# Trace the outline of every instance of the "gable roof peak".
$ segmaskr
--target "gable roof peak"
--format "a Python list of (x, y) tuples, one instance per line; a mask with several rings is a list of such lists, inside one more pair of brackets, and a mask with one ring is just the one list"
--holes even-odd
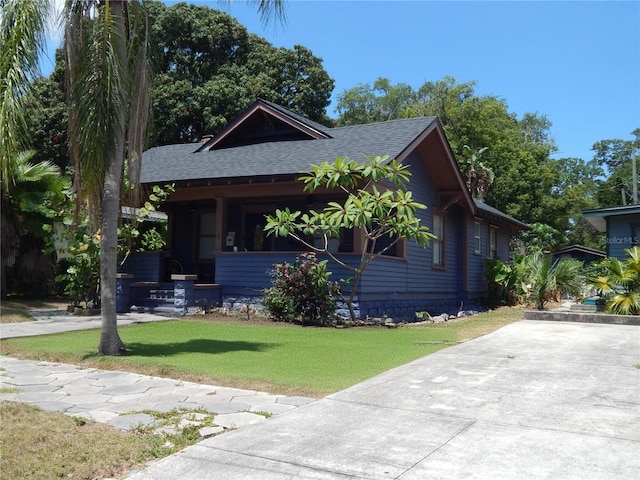
[(203, 143), (197, 150), (198, 152), (269, 141), (304, 140), (331, 138), (327, 128), (319, 124), (274, 103), (259, 98), (241, 113), (221, 131), (209, 140)]

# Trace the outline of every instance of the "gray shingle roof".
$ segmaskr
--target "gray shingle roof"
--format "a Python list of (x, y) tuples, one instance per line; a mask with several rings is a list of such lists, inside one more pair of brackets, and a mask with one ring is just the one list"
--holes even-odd
[(479, 200), (474, 198), (473, 200), (477, 211), (481, 214), (483, 213), (501, 218), (506, 221), (520, 228), (526, 229), (530, 229), (529, 225), (528, 225), (501, 211)]
[(202, 145), (198, 144), (172, 145), (152, 148), (143, 153), (141, 176), (141, 183), (156, 183), (200, 179), (218, 179), (278, 175), (296, 175), (310, 170), (311, 165), (334, 161), (337, 156), (346, 156), (354, 160), (362, 160), (363, 154), (372, 155), (389, 155), (393, 158), (399, 157), (414, 140), (436, 121), (436, 117), (421, 117), (423, 118), (404, 119), (378, 123), (335, 128), (322, 128), (334, 138), (307, 140), (272, 142), (193, 153)]

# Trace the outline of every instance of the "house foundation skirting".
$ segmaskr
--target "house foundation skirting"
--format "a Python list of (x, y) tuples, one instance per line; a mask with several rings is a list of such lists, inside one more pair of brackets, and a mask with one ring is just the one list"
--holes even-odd
[[(398, 295), (382, 294), (374, 297), (370, 295), (366, 298), (358, 298), (354, 304), (354, 309), (357, 317), (361, 319), (369, 318), (390, 318), (397, 322), (416, 322), (416, 312), (428, 312), (432, 317), (445, 313), (451, 316), (456, 316), (460, 312), (475, 312), (484, 310), (485, 294), (468, 295), (464, 297), (453, 295), (449, 296), (428, 294), (416, 295), (407, 294), (402, 298), (389, 298)], [(222, 294), (222, 307), (231, 311), (245, 311), (249, 308), (259, 312), (264, 311), (264, 307), (261, 294), (238, 294), (228, 295)], [(349, 310), (344, 302), (338, 302), (337, 315), (342, 318), (349, 318)]]

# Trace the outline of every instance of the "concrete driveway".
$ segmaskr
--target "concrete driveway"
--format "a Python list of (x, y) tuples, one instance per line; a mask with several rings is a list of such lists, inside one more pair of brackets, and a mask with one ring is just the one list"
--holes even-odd
[(640, 327), (632, 326), (534, 321), (519, 321), (483, 337), (444, 350), (382, 374), (353, 387), (252, 426), (203, 441), (128, 477), (135, 480), (218, 479), (448, 479), (640, 479)]

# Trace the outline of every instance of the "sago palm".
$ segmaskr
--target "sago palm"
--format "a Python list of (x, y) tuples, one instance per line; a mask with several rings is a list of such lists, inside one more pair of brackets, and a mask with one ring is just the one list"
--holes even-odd
[(631, 314), (640, 315), (640, 247), (635, 246), (625, 250), (628, 256), (623, 262), (614, 257), (607, 258), (601, 265), (604, 274), (589, 279), (589, 284), (595, 288), (607, 298), (606, 308), (613, 313), (628, 315)]
[(561, 293), (571, 295), (578, 295), (582, 286), (583, 276), (581, 272), (582, 266), (581, 262), (571, 259), (564, 259), (554, 264), (552, 257), (541, 252), (536, 252), (527, 257), (526, 263), (527, 279), (530, 286), (530, 291), (536, 305), (536, 309), (542, 310), (548, 301)]

